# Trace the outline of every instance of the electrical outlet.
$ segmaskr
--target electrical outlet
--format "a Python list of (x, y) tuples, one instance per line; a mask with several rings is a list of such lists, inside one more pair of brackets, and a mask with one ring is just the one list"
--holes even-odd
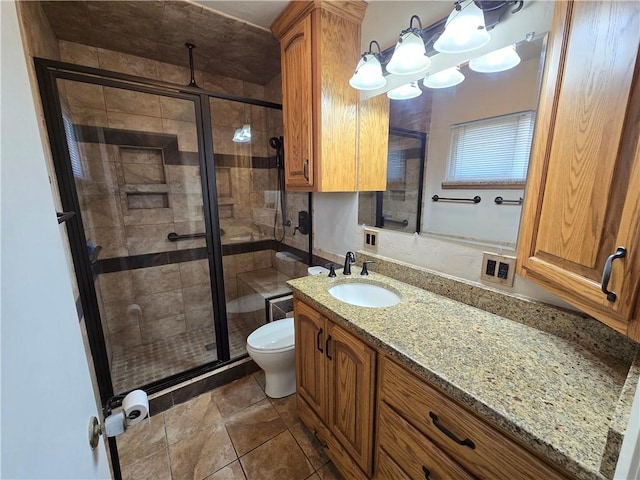
[(378, 232), (372, 229), (364, 228), (364, 248), (371, 251), (378, 251)]
[(481, 273), (481, 279), (484, 281), (490, 282), (506, 286), (512, 287), (514, 282), (515, 266), (516, 258), (514, 257), (484, 252)]

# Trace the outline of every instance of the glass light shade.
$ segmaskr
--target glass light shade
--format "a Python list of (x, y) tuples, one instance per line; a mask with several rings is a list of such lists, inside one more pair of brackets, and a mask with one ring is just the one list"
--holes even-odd
[(403, 100), (415, 98), (421, 95), (422, 93), (416, 82), (412, 82), (389, 91), (387, 94), (388, 97), (393, 100)]
[(431, 61), (427, 55), (423, 39), (418, 35), (412, 32), (407, 32), (401, 37), (396, 46), (392, 57), (386, 67), (387, 71), (392, 74), (398, 74), (405, 75), (417, 73), (426, 69), (431, 65)]
[(491, 73), (505, 71), (515, 67), (520, 63), (521, 59), (517, 53), (514, 45), (511, 45), (489, 53), (480, 57), (473, 59), (469, 62), (469, 68), (474, 71), (484, 73)]
[(462, 10), (458, 11), (454, 9), (447, 19), (445, 30), (441, 36), (436, 41), (433, 46), (436, 51), (443, 53), (461, 53), (471, 51), (481, 47), (490, 41), (490, 34), (486, 31), (484, 15), (483, 11), (471, 0), (466, 6), (462, 6)]
[(360, 90), (374, 90), (382, 87), (386, 84), (386, 80), (383, 75), (381, 65), (378, 59), (372, 54), (365, 54), (360, 60), (357, 66), (354, 74), (349, 81), (349, 84), (354, 88)]
[(241, 128), (236, 129), (233, 137), (232, 141), (238, 143), (249, 143), (251, 140), (251, 128), (249, 124), (246, 124)]
[(452, 67), (428, 76), (423, 81), (423, 83), (426, 87), (435, 89), (451, 87), (462, 83), (466, 77), (459, 71), (458, 67)]

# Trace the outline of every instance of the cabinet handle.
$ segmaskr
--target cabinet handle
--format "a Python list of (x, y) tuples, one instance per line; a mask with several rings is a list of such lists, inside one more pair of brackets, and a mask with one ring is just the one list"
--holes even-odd
[(323, 332), (323, 328), (320, 328), (317, 334), (317, 349), (322, 353), (324, 353), (324, 351), (322, 350), (320, 338)]
[(426, 466), (422, 466), (422, 470), (423, 470), (425, 476), (425, 480), (429, 480), (430, 472), (430, 471)]
[(430, 416), (432, 420), (434, 425), (443, 433), (458, 444), (463, 446), (467, 446), (472, 449), (475, 449), (475, 445), (473, 441), (469, 439), (461, 440), (457, 438), (454, 434), (440, 423), (439, 422), (437, 415), (432, 412), (429, 412), (429, 416)]
[(307, 159), (304, 160), (303, 169), (303, 173), (304, 177), (307, 182), (309, 181), (309, 160)]
[(605, 293), (608, 301), (612, 302), (616, 301), (617, 297), (616, 293), (608, 290), (608, 286), (611, 274), (612, 264), (614, 260), (618, 258), (622, 258), (626, 257), (626, 247), (618, 247), (615, 253), (609, 256), (606, 261), (603, 272), (601, 286), (603, 293)]
[(325, 349), (327, 358), (330, 360), (332, 360), (332, 356), (329, 355), (329, 344), (332, 339), (332, 337), (330, 334), (327, 338), (325, 345)]

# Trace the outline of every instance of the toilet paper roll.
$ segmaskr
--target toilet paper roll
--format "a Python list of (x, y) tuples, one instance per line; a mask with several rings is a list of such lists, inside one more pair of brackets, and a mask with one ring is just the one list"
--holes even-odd
[(129, 426), (135, 425), (143, 420), (148, 415), (149, 409), (149, 403), (147, 393), (141, 390), (134, 390), (125, 396), (122, 403), (122, 407), (125, 413), (127, 424)]

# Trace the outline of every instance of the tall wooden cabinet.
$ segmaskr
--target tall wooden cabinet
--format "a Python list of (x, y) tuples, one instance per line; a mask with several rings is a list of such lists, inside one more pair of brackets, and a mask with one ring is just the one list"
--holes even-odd
[(371, 476), (373, 460), (373, 427), (374, 417), (376, 352), (362, 341), (335, 324), (304, 303), (296, 299), (294, 303), (295, 319), (296, 366), (298, 401), (301, 418), (327, 448), (329, 454), (343, 472), (351, 472), (350, 477)]
[[(283, 100), (283, 119), (285, 154), (285, 172), (286, 188), (291, 191), (344, 192), (358, 190), (358, 161), (359, 113), (360, 93), (348, 84), (360, 56), (360, 27), (366, 8), (365, 1), (292, 1), (272, 24), (271, 28), (281, 45)], [(386, 149), (381, 156), (378, 148), (374, 157), (369, 149), (361, 160), (371, 165), (378, 178), (376, 182), (366, 179), (366, 184), (377, 188), (386, 186)], [(379, 115), (379, 121), (371, 121), (371, 115), (382, 111), (378, 108), (367, 113), (366, 129), (374, 128), (375, 132), (365, 132), (364, 137), (387, 138), (388, 132), (383, 123), (388, 116)], [(384, 165), (384, 177), (379, 173)]]
[[(640, 277), (640, 5), (636, 2), (576, 2), (557, 3), (533, 147), (519, 241), (518, 270), (520, 274), (619, 331), (640, 342), (640, 324), (638, 308), (638, 292)], [(613, 256), (619, 247), (625, 247), (625, 256)], [(607, 295), (605, 289), (616, 294)]]

